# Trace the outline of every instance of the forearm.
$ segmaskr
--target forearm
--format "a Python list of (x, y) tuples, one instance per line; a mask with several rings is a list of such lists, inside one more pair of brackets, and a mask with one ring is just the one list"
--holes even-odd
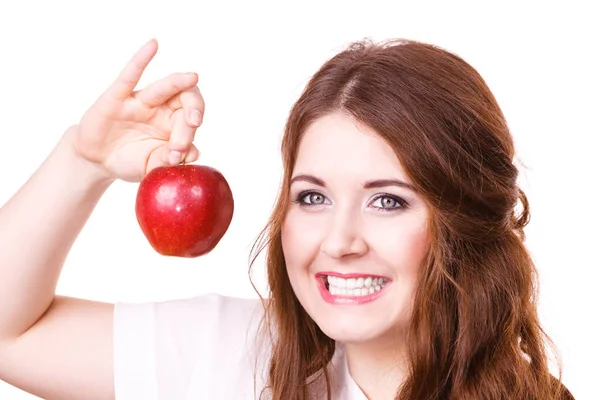
[(12, 338), (22, 334), (40, 318), (53, 301), (58, 278), (68, 253), (99, 200), (112, 181), (107, 178), (91, 164), (77, 157), (69, 141), (76, 127), (72, 127), (66, 133), (41, 166), (10, 200), (0, 210), (0, 339)]

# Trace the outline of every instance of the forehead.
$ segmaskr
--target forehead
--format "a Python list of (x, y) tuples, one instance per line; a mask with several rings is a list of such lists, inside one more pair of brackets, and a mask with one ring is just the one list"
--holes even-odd
[(301, 140), (293, 173), (313, 173), (327, 180), (328, 176), (332, 178), (339, 176), (348, 178), (355, 177), (362, 179), (393, 178), (402, 178), (407, 181), (406, 175), (393, 149), (377, 134), (369, 128), (357, 122), (350, 116), (341, 112), (336, 112), (322, 117), (312, 123), (305, 132)]

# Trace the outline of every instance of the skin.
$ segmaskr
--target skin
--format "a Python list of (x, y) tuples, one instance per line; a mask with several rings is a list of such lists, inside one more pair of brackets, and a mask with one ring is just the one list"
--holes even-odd
[[(415, 191), (409, 188), (393, 185), (364, 189), (364, 183), (371, 180), (394, 179), (411, 184), (392, 148), (377, 134), (341, 111), (322, 117), (309, 126), (301, 141), (297, 160), (292, 174), (291, 195), (292, 201), (282, 229), (282, 241), (287, 269), (294, 292), (305, 309), (325, 334), (345, 345), (350, 373), (359, 386), (369, 398), (392, 398), (402, 380), (403, 339), (409, 320), (419, 270), (430, 244), (427, 223), (429, 212), (425, 203)], [(329, 304), (320, 294), (316, 273), (331, 271), (343, 274), (355, 273), (384, 276), (390, 280), (382, 295), (373, 301), (363, 304)], [(307, 179), (295, 178), (301, 175), (311, 175), (321, 180), (325, 187)]]
[(177, 164), (184, 158), (193, 163), (198, 157), (199, 151), (192, 143), (204, 112), (204, 101), (197, 86), (198, 76), (194, 73), (174, 73), (136, 91), (137, 85), (145, 69), (158, 50), (158, 43), (154, 39), (138, 50), (116, 79), (86, 112), (79, 123), (69, 128), (46, 159), (31, 177), (0, 210), (0, 379), (42, 398), (104, 400), (114, 398), (113, 343), (113, 304), (56, 296), (55, 291), (64, 262), (73, 244), (101, 197), (115, 180), (138, 182), (152, 169), (162, 165)]
[[(112, 346), (112, 304), (56, 296), (55, 290), (64, 262), (73, 244), (101, 197), (115, 180), (138, 182), (151, 170), (157, 166), (196, 161), (200, 152), (192, 143), (203, 114), (204, 105), (195, 74), (176, 73), (136, 91), (136, 85), (159, 47), (152, 40), (137, 52), (118, 77), (86, 112), (80, 122), (67, 130), (55, 148), (34, 174), (0, 210), (0, 241), (3, 255), (0, 261), (0, 379), (42, 398), (80, 399), (114, 399)], [(287, 260), (294, 288), (303, 305), (328, 335), (347, 344), (350, 373), (370, 398), (392, 398), (381, 391), (398, 384), (399, 374), (384, 375), (390, 385), (373, 384), (395, 359), (382, 357), (389, 346), (387, 339), (404, 324), (412, 282), (411, 266), (421, 251), (416, 244), (417, 221), (425, 221), (426, 210), (416, 195), (405, 189), (394, 187), (363, 191), (356, 182), (383, 177), (405, 178), (392, 152), (373, 135), (357, 135), (356, 127), (343, 118), (324, 118), (310, 129), (302, 143), (296, 172), (318, 174), (329, 186), (320, 189), (331, 203), (310, 211), (293, 203), (283, 232)], [(324, 268), (357, 272), (372, 271), (393, 279), (386, 295), (369, 305), (352, 308), (326, 305), (313, 286), (313, 271)], [(384, 189), (407, 200), (411, 205), (410, 211), (383, 213), (371, 208), (373, 195)], [(292, 190), (299, 190), (306, 182), (296, 182)]]

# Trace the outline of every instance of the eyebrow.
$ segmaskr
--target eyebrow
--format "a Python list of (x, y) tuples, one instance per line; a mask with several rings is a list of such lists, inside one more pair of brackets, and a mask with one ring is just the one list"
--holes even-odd
[[(404, 188), (416, 192), (415, 187), (403, 181), (396, 179), (380, 179), (378, 180), (373, 180), (365, 182), (362, 186), (366, 189), (387, 187), (390, 186), (396, 186)], [(327, 187), (323, 180), (312, 175), (305, 174), (301, 174), (293, 177), (290, 182), (290, 185), (295, 182), (299, 181), (303, 181), (311, 183), (321, 187)]]

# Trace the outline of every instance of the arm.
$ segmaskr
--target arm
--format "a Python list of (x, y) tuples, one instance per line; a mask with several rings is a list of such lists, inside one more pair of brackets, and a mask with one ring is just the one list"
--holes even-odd
[[(192, 143), (196, 129), (201, 124), (192, 111), (204, 112), (204, 104), (196, 84), (196, 74), (173, 74), (137, 92), (133, 91), (144, 70), (157, 51), (156, 41), (151, 41), (140, 49), (123, 70), (118, 78), (85, 114), (79, 124), (68, 129), (52, 152), (28, 181), (0, 210), (0, 379), (40, 397), (51, 399), (114, 399), (113, 358), (113, 305), (109, 304), (55, 296), (55, 290), (63, 264), (74, 242), (103, 194), (116, 178), (137, 183), (152, 169), (160, 165), (179, 163), (184, 155), (189, 162), (198, 158), (198, 151)], [(169, 157), (173, 151), (177, 152), (175, 159)]]
[(76, 156), (68, 140), (78, 127), (72, 127), (41, 166), (21, 189), (0, 209), (0, 302), (0, 379), (44, 398), (89, 398), (90, 388), (98, 399), (110, 399), (112, 392), (112, 305), (65, 298), (55, 298), (54, 294), (62, 266), (73, 243), (102, 195), (111, 183), (99, 170)]

